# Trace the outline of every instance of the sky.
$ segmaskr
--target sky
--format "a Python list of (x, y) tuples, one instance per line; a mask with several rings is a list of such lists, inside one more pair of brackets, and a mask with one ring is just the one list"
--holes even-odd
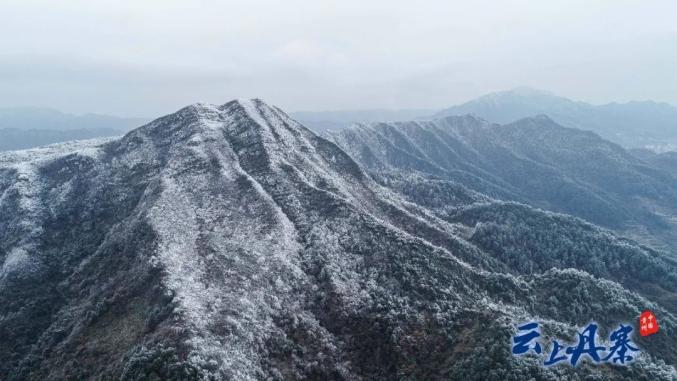
[(525, 86), (596, 104), (648, 99), (677, 104), (677, 1), (590, 1), (568, 0), (528, 1), (494, 1), (306, 0), (180, 1), (168, 0), (118, 1), (1, 0), (0, 11), (0, 107), (29, 106), (49, 107), (72, 113), (92, 112), (125, 116), (158, 116), (195, 102), (224, 103), (232, 99), (257, 97), (290, 111), (389, 108), (444, 108), (490, 92)]

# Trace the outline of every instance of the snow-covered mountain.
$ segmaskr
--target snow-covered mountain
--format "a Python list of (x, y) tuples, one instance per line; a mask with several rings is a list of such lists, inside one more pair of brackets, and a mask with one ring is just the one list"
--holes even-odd
[(518, 88), (511, 90), (488, 94), (467, 102), (441, 111), (435, 114), (435, 118), (457, 115), (473, 114), (492, 122), (503, 124), (510, 123), (523, 118), (544, 114), (563, 126), (592, 131), (607, 139), (627, 147), (647, 147), (657, 150), (673, 150), (677, 142), (677, 108), (668, 104), (649, 101), (636, 101), (624, 103), (612, 103), (601, 105), (596, 105), (575, 101), (546, 92), (528, 88)]
[(570, 214), (611, 229), (630, 234), (636, 239), (674, 253), (677, 241), (677, 175), (647, 158), (639, 158), (617, 145), (601, 138), (594, 133), (560, 126), (544, 115), (522, 119), (506, 125), (492, 124), (476, 116), (464, 115), (429, 121), (363, 124), (331, 134), (330, 138), (370, 171), (380, 173), (405, 172), (434, 177), (501, 200), (520, 202), (548, 210)]
[(312, 130), (319, 133), (330, 130), (336, 130), (348, 127), (355, 123), (362, 122), (395, 121), (402, 121), (413, 120), (431, 115), (437, 111), (429, 109), (369, 109), (367, 110), (351, 110), (329, 111), (300, 111), (289, 113), (293, 118)]
[[(361, 152), (346, 144), (352, 157), (337, 145), (311, 132), (279, 109), (254, 99), (217, 105), (197, 104), (156, 120), (117, 139), (78, 142), (0, 154), (0, 380), (121, 379), (128, 380), (275, 379), (580, 379), (676, 379), (677, 352), (671, 338), (677, 328), (677, 265), (668, 256), (575, 218), (498, 200), (460, 183), (414, 171), (372, 171), (377, 162), (392, 168), (421, 165), (443, 174), (445, 169), (375, 139)], [(649, 338), (634, 337), (643, 353), (628, 367), (589, 365), (544, 367), (537, 357), (511, 355), (511, 341), (516, 325), (537, 317), (545, 335), (573, 340), (576, 328), (594, 318), (605, 330), (632, 319), (649, 307), (661, 318), (661, 332)]]

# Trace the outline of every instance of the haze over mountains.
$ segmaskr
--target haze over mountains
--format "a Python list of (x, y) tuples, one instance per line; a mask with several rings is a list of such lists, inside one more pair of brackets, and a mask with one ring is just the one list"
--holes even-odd
[(513, 122), (520, 119), (541, 114), (546, 115), (563, 126), (592, 131), (607, 139), (627, 147), (637, 148), (642, 147), (663, 151), (673, 151), (677, 145), (677, 107), (664, 103), (649, 101), (636, 101), (625, 103), (612, 103), (601, 105), (593, 105), (583, 102), (578, 102), (543, 91), (526, 88), (517, 89), (489, 94), (462, 104), (448, 108), (435, 114), (434, 118), (455, 115), (474, 114), (492, 122), (503, 124)]
[(290, 115), (303, 124), (317, 132), (321, 132), (329, 130), (341, 129), (349, 126), (355, 123), (361, 122), (402, 121), (414, 120), (431, 115), (438, 111), (430, 109), (392, 110), (383, 109), (375, 109), (371, 110), (354, 110), (332, 111), (319, 111), (315, 112), (309, 111), (301, 111), (289, 113)]
[(672, 151), (657, 153), (651, 150), (647, 149), (633, 149), (629, 151), (634, 155), (640, 158), (649, 162), (655, 166), (661, 168), (665, 170), (673, 173), (677, 172), (677, 152)]
[[(117, 139), (78, 142), (0, 154), (0, 339), (0, 379), (109, 379), (140, 380), (265, 379), (479, 379), (483, 380), (564, 379), (677, 379), (674, 336), (677, 325), (677, 261), (659, 247), (671, 240), (676, 185), (674, 175), (591, 133), (561, 127), (546, 117), (530, 118), (502, 127), (471, 116), (445, 118), (432, 122), (377, 123), (355, 127), (320, 137), (275, 107), (258, 100), (240, 100), (221, 105), (195, 104), (156, 120)], [(542, 359), (533, 356), (515, 357), (509, 352), (516, 324), (538, 318), (544, 334), (571, 343), (579, 326), (596, 319), (605, 333), (619, 323), (632, 321), (647, 307), (661, 317), (661, 331), (650, 338), (632, 337), (643, 351), (629, 367), (591, 365), (542, 367)], [(651, 247), (618, 234), (644, 229), (658, 244)], [(534, 206), (581, 216), (608, 229), (572, 216), (538, 209)]]
[(0, 108), (0, 151), (30, 148), (43, 145), (67, 141), (120, 135), (147, 122), (147, 119), (139, 118), (123, 118), (111, 116), (94, 114), (74, 115), (60, 112), (52, 109), (32, 107), (23, 107), (19, 108)]
[(664, 103), (649, 101), (638, 101), (597, 105), (572, 100), (544, 91), (523, 87), (510, 90), (487, 94), (476, 99), (435, 112), (426, 112), (426, 110), (384, 111), (361, 111), (307, 112), (291, 113), (294, 117), (317, 132), (341, 129), (360, 122), (366, 123), (390, 121), (429, 120), (439, 119), (447, 116), (472, 114), (494, 123), (505, 124), (529, 117), (540, 115), (546, 115), (562, 126), (592, 131), (606, 139), (629, 148), (648, 148), (658, 152), (673, 151), (677, 150), (677, 107)]
[[(659, 153), (677, 150), (677, 108), (668, 104), (649, 101), (635, 101), (621, 104), (615, 103), (596, 105), (575, 101), (543, 91), (522, 87), (516, 89), (488, 94), (473, 100), (443, 110), (423, 109), (405, 109), (399, 110), (377, 109), (330, 111), (301, 111), (290, 113), (292, 117), (318, 133), (346, 128), (356, 123), (364, 123), (438, 119), (446, 116), (472, 114), (491, 122), (505, 124), (536, 115), (546, 115), (562, 126), (592, 131), (606, 139), (628, 148), (646, 148)], [(122, 118), (91, 114), (76, 116), (48, 109), (34, 108), (16, 108), (12, 109), (0, 109), (0, 151), (29, 148), (63, 141), (119, 135), (146, 122), (144, 118)]]

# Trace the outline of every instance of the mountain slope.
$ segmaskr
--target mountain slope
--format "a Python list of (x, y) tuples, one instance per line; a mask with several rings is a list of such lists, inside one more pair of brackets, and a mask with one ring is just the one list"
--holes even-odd
[(392, 121), (411, 120), (430, 115), (436, 111), (423, 109), (406, 109), (398, 110), (376, 109), (370, 110), (353, 110), (331, 111), (298, 111), (290, 114), (293, 118), (312, 130), (318, 133), (326, 131), (345, 128), (357, 122), (372, 122), (388, 120)]
[(457, 115), (473, 114), (495, 123), (505, 124), (536, 115), (544, 114), (563, 126), (592, 131), (607, 139), (627, 147), (650, 147), (656, 149), (667, 149), (677, 144), (677, 108), (667, 104), (648, 101), (643, 102), (613, 103), (598, 106), (574, 101), (545, 92), (526, 88), (517, 89), (489, 94), (459, 105), (451, 107), (435, 114), (435, 118)]
[(636, 149), (629, 151), (634, 155), (639, 158), (658, 168), (660, 168), (667, 172), (674, 174), (677, 174), (677, 152), (670, 152), (656, 153), (650, 150), (646, 149)]
[[(583, 258), (548, 269), (520, 270), (470, 233), (476, 224), (468, 210), (494, 201), (469, 189), (437, 184), (454, 194), (435, 201), (450, 206), (440, 216), (423, 203), (412, 202), (371, 178), (339, 147), (307, 130), (280, 110), (257, 100), (230, 102), (221, 106), (197, 104), (156, 120), (116, 140), (77, 143), (0, 154), (0, 332), (0, 378), (9, 380), (40, 379), (335, 379), (553, 379), (589, 377), (623, 379), (676, 377), (677, 352), (670, 345), (670, 334), (677, 328), (674, 299), (658, 298), (647, 286), (631, 291), (629, 279), (646, 279), (639, 268), (661, 268), (655, 290), (674, 289), (675, 264), (629, 241), (624, 244), (634, 264), (626, 269), (627, 277), (617, 277), (613, 271), (586, 268)], [(649, 306), (661, 316), (661, 333), (640, 342), (644, 353), (630, 367), (542, 367), (535, 357), (512, 357), (509, 343), (516, 325), (535, 316), (542, 320), (544, 332), (571, 341), (575, 327), (595, 317), (605, 328), (632, 318)], [(418, 194), (416, 181), (406, 182), (394, 177), (402, 189)], [(565, 294), (572, 283), (582, 290), (574, 296)], [(528, 212), (542, 217), (543, 212), (527, 208)], [(547, 285), (556, 286), (552, 292), (543, 292)], [(590, 235), (602, 234), (592, 226)]]
[(360, 125), (331, 134), (331, 138), (368, 169), (379, 174), (396, 172), (415, 173), (427, 178), (431, 177), (457, 184), (494, 198), (521, 202), (545, 209), (571, 214), (603, 226), (631, 234), (654, 244), (661, 249), (671, 250), (677, 240), (675, 221), (677, 200), (677, 179), (673, 174), (637, 158), (620, 147), (602, 139), (593, 133), (561, 127), (545, 116), (528, 118), (503, 126), (492, 124), (473, 116), (460, 116), (431, 121), (387, 123)]

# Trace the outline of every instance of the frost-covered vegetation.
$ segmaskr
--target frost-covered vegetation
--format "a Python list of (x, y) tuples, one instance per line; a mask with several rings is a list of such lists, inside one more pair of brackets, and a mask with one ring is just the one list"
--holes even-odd
[[(361, 148), (353, 141), (352, 157), (336, 145), (310, 132), (278, 109), (257, 100), (242, 100), (220, 105), (195, 104), (136, 129), (120, 139), (94, 143), (84, 142), (0, 155), (0, 259), (3, 264), (0, 293), (0, 379), (246, 380), (251, 379), (471, 379), (494, 380), (551, 379), (676, 379), (677, 352), (669, 341), (677, 326), (674, 294), (676, 264), (662, 254), (577, 219), (493, 199), (499, 195), (525, 196), (520, 189), (481, 171), (455, 171), (467, 183), (450, 179), (454, 157), (440, 151), (435, 163), (418, 155), (424, 149), (402, 139), (399, 150), (373, 145)], [(639, 341), (644, 353), (629, 367), (581, 365), (544, 368), (535, 357), (512, 357), (509, 344), (516, 325), (530, 318), (543, 321), (545, 334), (570, 341), (579, 325), (596, 318), (604, 329), (635, 318), (643, 308), (652, 308), (661, 318), (661, 331), (651, 340)], [(473, 119), (463, 119), (460, 127), (476, 128)]]
[[(437, 187), (446, 182), (446, 187), (463, 187), (496, 199), (525, 203), (542, 209), (570, 214), (619, 232), (630, 234), (636, 239), (677, 255), (677, 172), (657, 164), (658, 160), (642, 159), (590, 132), (561, 127), (545, 116), (527, 118), (505, 126), (489, 123), (476, 117), (466, 115), (449, 117), (435, 121), (379, 123), (360, 125), (333, 133), (329, 137), (353, 157), (368, 171), (377, 176), (402, 176), (406, 183), (413, 174), (428, 181), (434, 180)], [(407, 192), (407, 198), (418, 203), (429, 203), (427, 192)], [(434, 197), (445, 197), (449, 192), (442, 191)]]

